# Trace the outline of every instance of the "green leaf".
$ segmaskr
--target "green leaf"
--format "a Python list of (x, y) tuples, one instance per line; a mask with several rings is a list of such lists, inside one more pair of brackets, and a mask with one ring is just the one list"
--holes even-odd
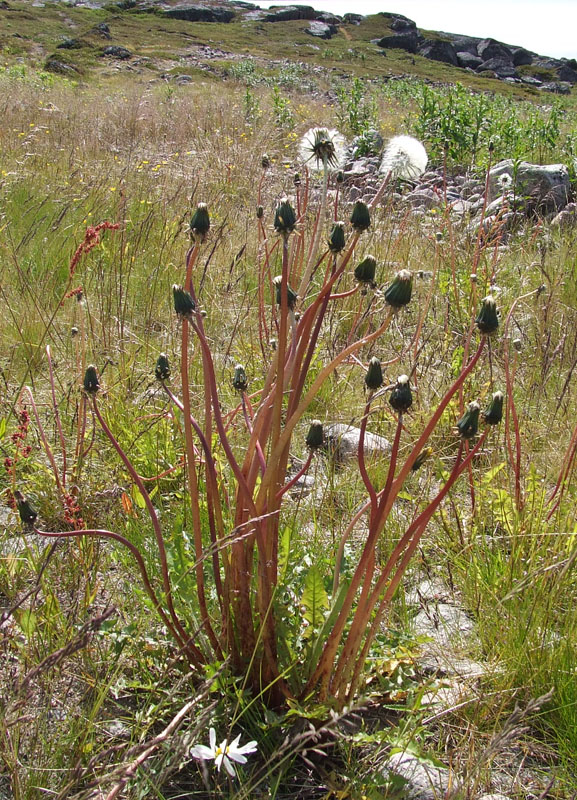
[(6, 430), (7, 422), (5, 417), (1, 417), (3, 418), (0, 418), (0, 439), (4, 438)]
[(342, 581), (337, 592), (336, 597), (333, 602), (330, 612), (316, 638), (307, 661), (309, 671), (309, 675), (312, 671), (317, 665), (321, 655), (322, 649), (329, 635), (342, 608), (349, 586), (349, 581)]
[(304, 617), (308, 622), (310, 626), (305, 636), (307, 638), (312, 635), (313, 631), (321, 625), (324, 619), (324, 610), (329, 608), (328, 597), (320, 572), (316, 566), (312, 566), (309, 570), (305, 579), (305, 586), (301, 601), (301, 605), (305, 608)]
[(140, 508), (143, 509), (147, 506), (146, 505), (144, 497), (136, 485), (133, 485), (132, 490), (132, 495), (134, 503)]
[(278, 565), (279, 583), (284, 582), (288, 567), (290, 553), (291, 531), (290, 527), (286, 526), (283, 530), (280, 536), (280, 544), (278, 558)]

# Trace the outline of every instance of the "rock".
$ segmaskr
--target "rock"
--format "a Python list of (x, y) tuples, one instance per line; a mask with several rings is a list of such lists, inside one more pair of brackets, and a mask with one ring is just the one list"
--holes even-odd
[(349, 190), (348, 195), (348, 200), (351, 202), (355, 202), (361, 198), (363, 193), (361, 188), (353, 184)]
[(557, 74), (560, 81), (567, 82), (573, 84), (577, 83), (577, 71), (570, 66), (564, 65), (557, 70)]
[(335, 25), (330, 25), (318, 20), (310, 21), (309, 27), (304, 31), (309, 35), (326, 40), (331, 39), (338, 29)]
[(409, 800), (440, 800), (448, 795), (450, 790), (455, 789), (459, 782), (454, 775), (448, 768), (435, 766), (409, 753), (399, 752), (389, 757), (384, 766), (385, 775), (392, 773), (404, 779), (406, 783), (403, 796)]
[(485, 61), (490, 59), (497, 58), (510, 64), (513, 65), (513, 58), (512, 51), (505, 45), (492, 38), (487, 38), (478, 43), (477, 50), (478, 55)]
[(417, 50), (422, 38), (416, 31), (409, 31), (405, 33), (398, 33), (390, 36), (386, 36), (379, 39), (376, 42), (379, 47), (393, 49), (401, 49), (414, 54), (417, 53)]
[[(340, 423), (332, 423), (325, 426), (325, 433), (326, 449), (334, 459), (336, 463), (341, 464), (357, 458), (360, 436), (360, 429), (351, 425)], [(365, 435), (364, 450), (365, 457), (372, 457), (389, 453), (391, 449), (391, 444), (387, 439), (381, 436), (367, 431)]]
[(448, 34), (442, 34), (448, 36), (457, 52), (466, 52), (479, 58), (478, 47), (479, 43), (481, 40), (474, 37), (463, 36)]
[(413, 622), (415, 634), (430, 637), (437, 646), (447, 649), (462, 645), (473, 634), (474, 628), (473, 620), (457, 605), (441, 602), (420, 610)]
[(521, 81), (526, 84), (530, 86), (540, 87), (543, 83), (540, 79), (534, 78), (536, 77), (525, 75), (521, 75)]
[(365, 17), (361, 14), (351, 13), (345, 13), (343, 16), (343, 23), (348, 24), (359, 25)]
[(460, 51), (456, 53), (458, 65), (464, 68), (477, 69), (482, 63), (482, 59), (478, 56), (470, 53), (466, 51)]
[(453, 46), (450, 42), (441, 40), (434, 40), (426, 39), (418, 50), (419, 54), (429, 59), (457, 66), (459, 65), (456, 52)]
[(493, 793), (489, 794), (484, 794), (480, 796), (478, 800), (512, 800), (509, 796), (503, 794), (497, 793)]
[(577, 226), (577, 203), (569, 203), (566, 207), (553, 218), (551, 222), (551, 226), (563, 230), (574, 228)]
[(342, 18), (338, 16), (328, 12), (321, 12), (317, 14), (316, 20), (323, 22), (329, 25), (337, 26), (342, 23)]
[(442, 205), (442, 199), (433, 189), (427, 188), (422, 189), (418, 189), (408, 194), (406, 198), (413, 208), (419, 208), (423, 207), (429, 209), (438, 207)]
[(85, 45), (81, 40), (73, 38), (66, 39), (58, 45), (57, 44), (57, 49), (68, 49), (66, 50), (80, 49)]
[(344, 172), (345, 179), (353, 179), (367, 175), (370, 171), (370, 166), (367, 158), (357, 158)]
[(121, 60), (126, 60), (132, 58), (132, 53), (126, 48), (116, 45), (105, 47), (102, 52), (103, 56), (114, 58)]
[(67, 75), (78, 75), (78, 70), (74, 66), (70, 65), (56, 59), (50, 58), (46, 63), (44, 67), (45, 70), (56, 74)]
[(235, 11), (218, 6), (206, 6), (199, 4), (180, 4), (164, 10), (164, 16), (171, 18), (194, 22), (222, 22), (229, 23), (235, 16)]
[(500, 58), (492, 58), (485, 61), (478, 67), (479, 71), (484, 70), (491, 70), (499, 77), (518, 77), (518, 73), (509, 60), (504, 60)]
[(390, 28), (397, 33), (400, 32), (405, 32), (411, 30), (416, 30), (416, 22), (402, 15), (397, 15), (399, 16), (395, 16), (390, 24)]
[(570, 94), (571, 90), (571, 84), (566, 82), (548, 82), (543, 84), (539, 87), (539, 90), (558, 94)]
[(568, 170), (563, 164), (543, 165), (537, 165), (526, 162), (520, 162), (515, 169), (513, 159), (507, 159), (496, 164), (489, 173), (488, 201), (492, 202), (503, 193), (504, 181), (509, 184), (510, 190), (515, 196), (523, 198), (530, 198), (540, 211), (550, 212), (562, 210), (567, 204), (569, 199), (571, 190)]
[(106, 22), (102, 22), (93, 27), (89, 32), (90, 34), (98, 36), (104, 39), (110, 40), (112, 38), (109, 26)]
[(529, 51), (521, 47), (511, 48), (513, 64), (515, 66), (531, 65), (533, 62), (533, 54)]
[(409, 605), (421, 606), (425, 603), (434, 602), (441, 600), (445, 601), (451, 599), (451, 592), (444, 582), (437, 578), (423, 580), (417, 585), (406, 591), (405, 596), (405, 602)]
[(273, 12), (266, 15), (265, 17), (265, 21), (272, 22), (276, 22), (300, 20), (315, 20), (318, 15), (313, 7), (307, 6), (296, 5), (294, 6), (289, 6), (278, 9)]

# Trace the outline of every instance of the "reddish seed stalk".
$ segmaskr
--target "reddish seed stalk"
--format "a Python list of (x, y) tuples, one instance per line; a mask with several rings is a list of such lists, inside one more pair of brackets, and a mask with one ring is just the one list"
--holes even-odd
[(53, 368), (50, 349), (50, 345), (46, 345), (46, 352), (49, 369), (49, 379), (50, 383), (53, 409), (59, 439), (61, 447), (62, 463), (62, 486), (66, 487), (67, 467), (67, 450), (64, 438), (58, 406), (56, 398), (55, 386)]

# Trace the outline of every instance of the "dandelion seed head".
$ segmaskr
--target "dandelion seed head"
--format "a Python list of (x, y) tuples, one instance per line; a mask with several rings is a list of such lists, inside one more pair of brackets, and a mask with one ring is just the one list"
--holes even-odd
[(379, 170), (383, 174), (391, 174), (392, 178), (397, 179), (413, 180), (417, 178), (425, 171), (428, 161), (428, 157), (424, 146), (415, 138), (405, 135), (399, 135), (390, 140), (385, 149)]
[(344, 163), (345, 149), (345, 139), (336, 129), (320, 128), (310, 128), (300, 140), (298, 151), (300, 160), (311, 169), (323, 170), (325, 162), (330, 170), (339, 170)]

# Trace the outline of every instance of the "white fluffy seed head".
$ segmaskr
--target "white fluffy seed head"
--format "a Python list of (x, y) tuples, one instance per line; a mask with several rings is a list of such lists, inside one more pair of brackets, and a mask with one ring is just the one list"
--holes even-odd
[(390, 174), (393, 179), (401, 178), (407, 180), (413, 180), (417, 178), (425, 171), (428, 161), (428, 157), (425, 149), (421, 142), (414, 138), (406, 135), (399, 135), (390, 140), (384, 152), (379, 171), (383, 174)]

